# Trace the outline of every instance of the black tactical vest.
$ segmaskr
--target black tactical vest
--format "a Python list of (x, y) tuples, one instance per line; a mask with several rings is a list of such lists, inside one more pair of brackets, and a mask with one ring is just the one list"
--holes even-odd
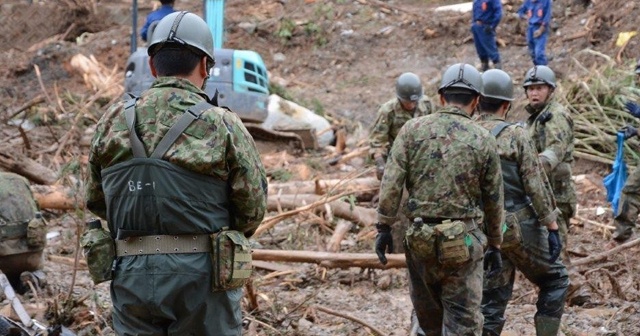
[[(522, 180), (519, 174), (518, 162), (501, 159), (501, 165), (503, 178), (505, 210), (509, 212), (515, 212), (529, 205), (531, 202), (529, 198), (526, 194)], [(498, 139), (500, 133), (506, 128), (512, 125), (512, 124), (505, 122), (501, 122), (492, 129), (491, 134)]]
[(187, 127), (212, 105), (206, 102), (199, 103), (185, 112), (166, 134), (150, 157), (146, 155), (144, 148), (135, 130), (135, 99), (131, 99), (125, 106), (128, 127), (130, 131), (130, 141), (135, 158), (102, 170), (102, 186), (105, 194), (107, 219), (112, 230), (112, 237), (121, 239), (130, 236), (139, 236), (161, 234), (203, 234), (215, 232), (226, 226), (231, 227), (231, 217), (229, 212), (228, 187), (227, 183), (214, 177), (193, 172), (161, 159), (169, 148)]

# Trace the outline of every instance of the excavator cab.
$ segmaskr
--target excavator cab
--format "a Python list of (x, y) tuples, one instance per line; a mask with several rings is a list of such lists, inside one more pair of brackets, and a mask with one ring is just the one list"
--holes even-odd
[[(204, 0), (204, 17), (214, 36), (214, 56), (217, 64), (212, 68), (205, 90), (211, 99), (218, 92), (217, 101), (220, 106), (226, 106), (239, 115), (244, 122), (261, 123), (268, 117), (269, 81), (266, 66), (260, 55), (254, 51), (226, 49), (222, 48), (223, 34), (224, 0)], [(133, 30), (131, 38), (131, 55), (126, 62), (124, 91), (138, 96), (154, 82), (148, 63), (147, 46), (137, 47), (137, 0), (133, 0)], [(155, 26), (153, 23), (149, 30), (149, 37), (153, 32)]]

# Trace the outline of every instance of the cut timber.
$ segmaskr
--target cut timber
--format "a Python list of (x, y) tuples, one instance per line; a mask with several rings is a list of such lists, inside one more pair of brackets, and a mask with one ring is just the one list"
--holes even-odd
[(400, 268), (406, 267), (405, 255), (401, 254), (387, 254), (388, 264), (382, 265), (375, 253), (337, 253), (291, 250), (269, 250), (257, 249), (252, 251), (253, 260), (309, 263), (314, 263), (327, 268), (346, 268), (350, 267), (373, 268), (379, 269)]
[(332, 236), (327, 244), (327, 250), (330, 252), (339, 252), (341, 249), (341, 243), (345, 236), (351, 229), (353, 225), (350, 221), (343, 220), (339, 220), (334, 231)]
[(8, 150), (0, 150), (0, 166), (8, 171), (21, 175), (34, 182), (39, 184), (52, 185), (58, 180), (57, 174), (48, 168), (29, 158), (24, 156), (9, 153)]
[(269, 186), (269, 195), (284, 194), (325, 194), (330, 191), (332, 192), (353, 191), (365, 191), (371, 194), (371, 189), (378, 189), (381, 183), (374, 177), (368, 177), (366, 178), (359, 178), (350, 180), (340, 179), (333, 179), (310, 181), (296, 181), (281, 183), (271, 183)]
[(369, 146), (364, 146), (366, 147), (361, 147), (354, 150), (348, 153), (340, 155), (336, 157), (329, 160), (329, 165), (333, 165), (345, 163), (354, 158), (368, 155), (370, 148)]
[[(328, 203), (332, 211), (334, 216), (342, 218), (363, 226), (372, 226), (377, 221), (377, 213), (375, 209), (356, 206), (352, 207), (350, 203), (338, 200)], [(294, 209), (305, 204), (309, 204), (317, 202), (323, 199), (325, 197), (323, 196), (308, 194), (302, 195), (285, 195), (275, 196), (275, 195), (268, 197), (267, 207), (269, 211), (278, 211), (278, 205), (283, 209)], [(324, 204), (319, 204), (318, 207), (322, 206)]]
[[(70, 188), (58, 185), (51, 186), (41, 185), (32, 185), (31, 189), (38, 204), (41, 209), (71, 210), (78, 208), (83, 208), (83, 205), (77, 203), (75, 192)], [(85, 202), (81, 198), (79, 202)]]

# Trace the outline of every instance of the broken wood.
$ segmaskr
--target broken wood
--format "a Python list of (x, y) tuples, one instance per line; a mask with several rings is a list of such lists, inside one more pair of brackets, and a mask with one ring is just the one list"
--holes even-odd
[(284, 194), (325, 194), (330, 191), (334, 192), (351, 191), (359, 193), (364, 193), (365, 191), (371, 193), (372, 189), (379, 190), (380, 182), (374, 177), (366, 177), (349, 180), (341, 179), (330, 179), (310, 181), (296, 181), (281, 183), (271, 183), (269, 186), (269, 195), (275, 195), (279, 193)]
[(253, 260), (307, 263), (314, 263), (327, 268), (344, 268), (355, 267), (380, 269), (401, 268), (406, 268), (405, 254), (386, 254), (388, 262), (386, 265), (381, 265), (376, 253), (337, 253), (295, 250), (273, 250), (257, 249), (252, 251)]
[(587, 36), (589, 33), (589, 31), (583, 31), (567, 37), (563, 38), (563, 42), (571, 41), (573, 40)]
[(374, 333), (379, 336), (384, 336), (389, 334), (382, 331), (371, 325), (363, 320), (346, 313), (338, 312), (322, 306), (314, 305), (316, 309), (326, 313), (332, 315), (344, 318), (360, 324), (369, 329)]
[(34, 106), (42, 103), (46, 101), (43, 95), (38, 95), (15, 110), (9, 113), (9, 115), (7, 119), (11, 119), (13, 118), (22, 112)]
[(354, 158), (368, 155), (369, 153), (370, 146), (364, 146), (366, 147), (361, 147), (354, 150), (348, 153), (341, 155), (340, 155), (329, 160), (329, 165), (335, 165), (345, 163)]
[(0, 166), (6, 170), (23, 176), (35, 183), (40, 184), (51, 185), (55, 183), (58, 178), (56, 173), (36, 161), (24, 156), (17, 154), (11, 154), (8, 149), (0, 149)]
[(50, 186), (44, 185), (32, 185), (31, 188), (33, 194), (40, 208), (43, 209), (70, 210), (84, 207), (77, 202), (84, 202), (83, 198), (78, 200), (75, 192), (70, 188), (59, 185)]
[[(364, 226), (372, 226), (377, 220), (377, 213), (375, 209), (358, 206), (353, 206), (349, 203), (340, 200), (336, 200), (326, 203), (330, 206), (333, 216), (339, 217)], [(325, 198), (324, 196), (314, 195), (315, 194), (292, 195), (277, 195), (268, 197), (267, 207), (269, 211), (280, 211), (283, 209), (294, 209), (304, 204), (309, 204), (317, 202)]]
[(252, 263), (254, 267), (274, 272), (278, 272), (291, 271), (291, 270), (298, 271), (294, 267), (287, 265), (270, 262), (263, 261), (257, 260), (253, 260)]
[(332, 252), (339, 252), (341, 249), (341, 243), (347, 233), (352, 229), (353, 223), (349, 221), (343, 220), (339, 220), (334, 230), (333, 234), (329, 240), (326, 247), (327, 251)]
[(635, 246), (640, 244), (640, 237), (634, 240), (615, 247), (607, 251), (602, 252), (588, 257), (579, 259), (572, 261), (571, 266), (579, 266), (606, 259), (611, 256), (621, 251)]
[(353, 192), (343, 192), (343, 193), (329, 197), (325, 197), (311, 204), (289, 211), (270, 217), (264, 219), (260, 225), (256, 230), (254, 236), (257, 237), (265, 231), (271, 228), (281, 221), (285, 219), (293, 216), (299, 213), (311, 210), (318, 206), (322, 206), (326, 203), (329, 203), (336, 200), (348, 195)]

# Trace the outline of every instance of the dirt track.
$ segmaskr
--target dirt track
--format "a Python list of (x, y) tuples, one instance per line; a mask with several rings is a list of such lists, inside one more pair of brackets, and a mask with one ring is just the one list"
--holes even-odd
[[(433, 13), (430, 9), (439, 1), (414, 0), (392, 1), (234, 0), (227, 2), (227, 48), (256, 50), (263, 56), (272, 77), (295, 101), (326, 115), (349, 130), (351, 147), (364, 137), (378, 105), (393, 96), (393, 82), (401, 72), (412, 71), (420, 75), (432, 96), (442, 68), (456, 62), (478, 63), (469, 32), (469, 15)], [(107, 68), (122, 72), (129, 50), (130, 16), (128, 0), (102, 1), (95, 7), (71, 7), (40, 0), (29, 6), (26, 1), (9, 0), (0, 5), (0, 16), (9, 20), (0, 29), (0, 77), (5, 78), (0, 86), (0, 119), (0, 153), (20, 153), (65, 176), (60, 182), (73, 186), (87, 155), (87, 139), (104, 106), (117, 97), (91, 97), (95, 93), (85, 85), (82, 76), (69, 63), (74, 54), (92, 55)], [(299, 268), (292, 274), (256, 281), (260, 310), (247, 315), (247, 335), (369, 335), (361, 325), (328, 315), (312, 307), (318, 305), (352, 314), (393, 335), (407, 335), (410, 307), (405, 270), (387, 272), (353, 269), (339, 271), (306, 265), (290, 265)], [(634, 262), (640, 249), (636, 247), (606, 260), (578, 268), (587, 277), (594, 296), (588, 307), (567, 307), (562, 329), (565, 335), (640, 335), (640, 267)], [(554, 1), (555, 32), (549, 43), (551, 65), (563, 79), (572, 77), (566, 70), (576, 52), (589, 47), (615, 57), (620, 49), (614, 45), (617, 33), (637, 29), (640, 6), (637, 1), (600, 0), (595, 7), (586, 8), (572, 0)], [(52, 282), (45, 300), (63, 302), (72, 293), (74, 309), (62, 309), (65, 324), (84, 334), (108, 334), (109, 308), (108, 284), (93, 286), (84, 270), (79, 271), (72, 289), (71, 266), (50, 259), (46, 267), (47, 274), (65, 274)], [(573, 223), (570, 250), (576, 259), (611, 248), (610, 232), (592, 223), (611, 225), (611, 211), (596, 215), (597, 206), (608, 210), (600, 180), (608, 167), (580, 161), (575, 174), (586, 174), (579, 180), (580, 218)], [(280, 225), (258, 242), (268, 248), (319, 250), (325, 247), (327, 236), (310, 215)], [(500, 49), (505, 68), (518, 82), (531, 64), (523, 40), (524, 23), (506, 14), (497, 34), (507, 44)], [(535, 290), (519, 277), (508, 313), (505, 335), (534, 335)], [(74, 258), (76, 226), (83, 224), (74, 212), (46, 211), (52, 231), (61, 234), (50, 241), (47, 255)], [(17, 108), (41, 95), (45, 102), (27, 109), (28, 119), (37, 126), (21, 135), (17, 127), (6, 124)], [(371, 252), (371, 240), (358, 240), (371, 228), (353, 229), (342, 244), (344, 252)], [(339, 174), (322, 159), (326, 153), (309, 153), (302, 159), (292, 158), (290, 164), (303, 163), (316, 168), (311, 174)], [(621, 54), (622, 67), (630, 67), (634, 57), (640, 56), (640, 38), (633, 38)], [(195, 0), (177, 0), (178, 8), (199, 12), (202, 4)], [(395, 279), (387, 290), (378, 282), (391, 272)], [(154, 1), (140, 1), (142, 19)], [(521, 1), (511, 1), (505, 7), (506, 13), (513, 13)], [(511, 118), (520, 119), (524, 114), (516, 108)], [(353, 169), (361, 169), (362, 161), (351, 163)], [(597, 62), (597, 58), (586, 59), (585, 64)], [(76, 0), (66, 4), (84, 4)], [(80, 110), (84, 115), (75, 121)]]

